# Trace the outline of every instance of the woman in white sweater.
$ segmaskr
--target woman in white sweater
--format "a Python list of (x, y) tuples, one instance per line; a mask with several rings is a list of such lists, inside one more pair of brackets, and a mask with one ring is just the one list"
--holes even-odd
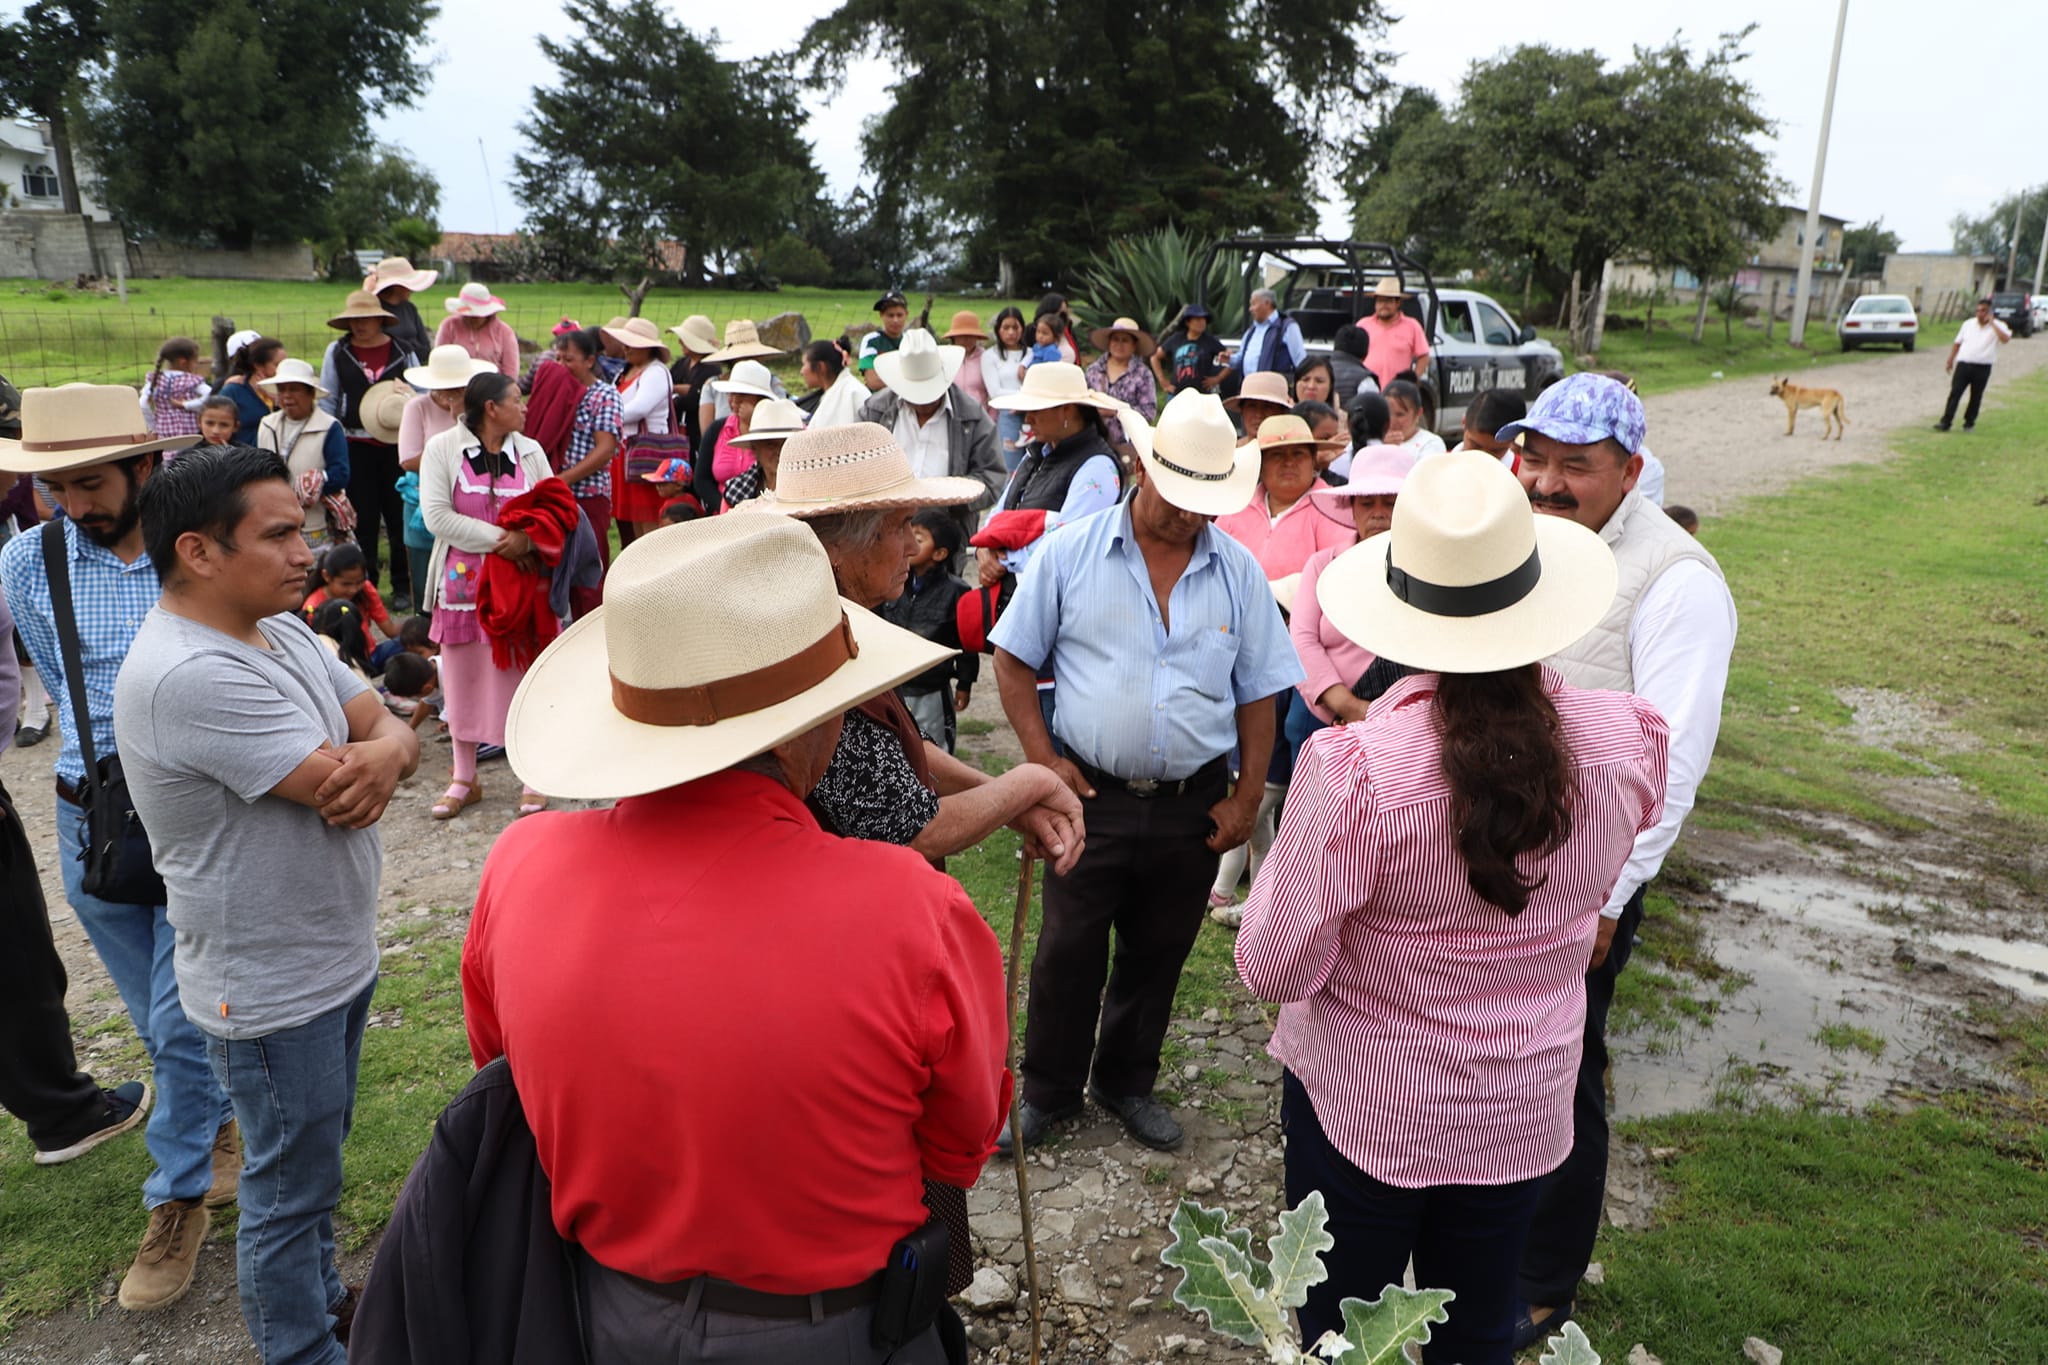
[(981, 348), (978, 355), (991, 412), (997, 415), (1002, 457), (1006, 468), (1014, 472), (1022, 458), (1023, 412), (997, 409), (993, 405), (993, 399), (1020, 391), (1024, 365), (1029, 353), (1024, 318), (1015, 306), (999, 311), (993, 324), (995, 339)]
[(606, 326), (602, 332), (624, 347), (627, 367), (615, 383), (621, 397), (619, 452), (613, 462), (613, 512), (624, 545), (658, 527), (662, 499), (654, 484), (628, 477), (625, 454), (642, 435), (665, 435), (671, 431), (673, 379), (667, 366), (669, 354), (659, 332), (649, 320), (635, 317), (616, 327)]

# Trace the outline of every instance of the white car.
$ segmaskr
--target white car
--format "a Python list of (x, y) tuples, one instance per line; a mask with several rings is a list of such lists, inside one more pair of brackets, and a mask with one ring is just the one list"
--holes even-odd
[(1911, 301), (1907, 296), (1872, 294), (1858, 297), (1838, 322), (1838, 335), (1842, 351), (1848, 352), (1869, 344), (1898, 345), (1906, 352), (1913, 352), (1920, 326)]

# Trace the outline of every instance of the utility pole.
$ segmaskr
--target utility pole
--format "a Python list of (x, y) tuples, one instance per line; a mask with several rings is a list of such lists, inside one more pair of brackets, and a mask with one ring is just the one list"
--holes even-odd
[(1849, 0), (1841, 0), (1828, 77), (1823, 112), (1794, 297), (1788, 342), (1795, 347), (1803, 345), (1810, 295), (1814, 255), (1817, 247), (1822, 186), (1842, 46)]
[(2014, 224), (2010, 236), (2008, 260), (2005, 275), (2005, 288), (2010, 289), (2015, 288), (2015, 275), (2020, 232), (2027, 195), (2026, 189), (2021, 189), (2016, 203)]
[(2036, 272), (2033, 293), (2037, 296), (2048, 294), (2048, 204), (2044, 204), (2044, 218), (2042, 238), (2036, 261)]

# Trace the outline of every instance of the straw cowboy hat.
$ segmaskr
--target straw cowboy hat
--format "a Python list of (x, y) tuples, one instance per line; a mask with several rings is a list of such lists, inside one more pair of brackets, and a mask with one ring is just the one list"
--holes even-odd
[(1349, 503), (1360, 497), (1398, 495), (1418, 461), (1414, 454), (1400, 446), (1378, 445), (1359, 450), (1354, 456), (1347, 482), (1339, 487), (1318, 483), (1308, 494), (1317, 508), (1344, 526), (1354, 525)]
[(1108, 326), (1094, 329), (1089, 334), (1089, 344), (1095, 351), (1107, 353), (1111, 338), (1118, 333), (1129, 335), (1135, 340), (1137, 354), (1142, 357), (1150, 357), (1157, 349), (1156, 340), (1133, 320), (1127, 317), (1120, 317)]
[(474, 358), (458, 344), (436, 345), (429, 353), (426, 364), (407, 368), (404, 372), (404, 381), (417, 390), (440, 390), (464, 388), (472, 378), (482, 374), (497, 372), (497, 366), (491, 362)]
[(1079, 366), (1065, 362), (1046, 362), (1030, 366), (1018, 391), (989, 399), (988, 407), (1004, 411), (1038, 411), (1065, 405), (1076, 404), (1111, 413), (1121, 412), (1125, 406), (1112, 397), (1089, 389), (1084, 372)]
[(631, 317), (618, 324), (605, 326), (602, 330), (629, 350), (640, 349), (650, 350), (658, 354), (665, 363), (669, 358), (669, 351), (660, 331), (651, 320), (643, 317)]
[(1241, 510), (1250, 503), (1258, 482), (1262, 458), (1256, 444), (1239, 445), (1237, 432), (1216, 395), (1183, 389), (1166, 404), (1156, 426), (1147, 425), (1135, 411), (1127, 410), (1120, 417), (1126, 434), (1144, 464), (1146, 475), (1169, 504), (1203, 516), (1224, 516)]
[(1263, 402), (1289, 409), (1294, 405), (1287, 378), (1276, 371), (1260, 371), (1244, 377), (1239, 393), (1224, 401), (1225, 407), (1236, 408), (1246, 401)]
[(328, 320), (328, 325), (336, 330), (347, 331), (350, 319), (371, 318), (397, 322), (397, 316), (384, 308), (373, 291), (365, 289), (350, 292), (347, 296), (343, 310)]
[(710, 319), (703, 315), (691, 315), (680, 324), (671, 327), (667, 330), (677, 337), (682, 349), (703, 357), (718, 349), (719, 344)]
[(668, 527), (638, 539), (615, 559), (606, 579), (604, 603), (558, 637), (529, 669), (509, 707), (506, 735), (511, 761), (523, 778), (565, 798), (602, 799), (644, 795), (712, 774), (788, 741), (946, 659), (952, 653), (839, 597), (826, 550), (808, 530), (778, 517), (727, 516)]
[(160, 437), (135, 429), (142, 426), (134, 389), (126, 386), (74, 383), (56, 387), (31, 387), (22, 392), (20, 406), (21, 438), (0, 440), (0, 468), (12, 473), (46, 474), (143, 454), (191, 446), (200, 439), (197, 434)]
[(316, 397), (330, 394), (319, 381), (319, 376), (308, 361), (294, 357), (282, 360), (276, 373), (272, 377), (256, 380), (257, 386), (270, 391), (274, 396), (278, 386), (286, 384), (299, 384), (311, 388)]
[(868, 509), (962, 505), (985, 496), (987, 488), (977, 479), (958, 477), (915, 478), (908, 459), (885, 427), (867, 421), (807, 430), (787, 439), (780, 458), (777, 488), (741, 504), (741, 508), (807, 518)]
[(419, 292), (432, 286), (438, 278), (438, 270), (416, 270), (408, 259), (401, 257), (388, 257), (379, 261), (365, 277), (363, 288), (373, 294), (394, 286), (402, 287), (412, 292)]
[(1300, 417), (1287, 413), (1266, 418), (1261, 423), (1256, 434), (1257, 444), (1262, 453), (1267, 450), (1297, 447), (1306, 447), (1312, 450), (1320, 449), (1323, 444), (1317, 440), (1307, 422)]
[(803, 410), (793, 400), (772, 398), (758, 404), (751, 417), (748, 432), (731, 438), (731, 444), (762, 444), (786, 441), (805, 429), (807, 417)]
[(992, 339), (989, 333), (982, 329), (981, 320), (978, 314), (971, 310), (960, 310), (955, 313), (950, 326), (943, 336), (949, 341), (959, 338), (970, 338), (980, 341), (987, 341)]
[(491, 294), (487, 286), (479, 282), (471, 282), (463, 285), (458, 294), (444, 301), (444, 306), (448, 313), (455, 316), (473, 318), (488, 317), (505, 311), (507, 305), (502, 299)]
[(372, 440), (394, 446), (398, 441), (405, 407), (416, 394), (408, 384), (394, 378), (379, 381), (366, 389), (358, 405), (358, 416), (364, 430)]
[(782, 352), (761, 342), (757, 326), (752, 320), (737, 319), (728, 322), (724, 330), (724, 345), (706, 356), (707, 361), (721, 363), (753, 358), (762, 358), (780, 355)]
[(755, 360), (747, 360), (735, 364), (727, 378), (711, 381), (708, 387), (717, 392), (729, 395), (751, 395), (765, 399), (778, 397), (773, 388), (773, 378), (766, 366)]
[(1489, 454), (1465, 450), (1424, 459), (1407, 478), (1393, 512), (1392, 528), (1339, 555), (1323, 571), (1317, 588), (1322, 612), (1342, 634), (1375, 653), (1420, 670), (1476, 674), (1515, 668), (1547, 657), (1584, 636), (1611, 606), (1618, 578), (1613, 555), (1597, 534), (1566, 518), (1536, 515), (1519, 480)]
[(937, 343), (929, 331), (919, 328), (906, 331), (897, 350), (878, 354), (874, 360), (874, 369), (886, 387), (907, 403), (918, 404), (936, 402), (948, 392), (964, 361), (965, 349), (958, 345)]
[(1413, 296), (1405, 290), (1394, 277), (1388, 276), (1378, 279), (1371, 296), (1376, 299), (1387, 298), (1403, 300)]

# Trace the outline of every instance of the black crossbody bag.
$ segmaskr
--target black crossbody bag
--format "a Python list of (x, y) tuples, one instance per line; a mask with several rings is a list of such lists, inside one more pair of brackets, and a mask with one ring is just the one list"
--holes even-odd
[(69, 581), (67, 548), (61, 520), (53, 519), (41, 531), (43, 556), (59, 638), (68, 691), (85, 771), (78, 794), (86, 816), (86, 841), (80, 855), (83, 865), (82, 889), (87, 895), (116, 904), (156, 906), (168, 903), (165, 884), (154, 868), (147, 834), (133, 804), (117, 753), (96, 759), (82, 670), (82, 649)]

